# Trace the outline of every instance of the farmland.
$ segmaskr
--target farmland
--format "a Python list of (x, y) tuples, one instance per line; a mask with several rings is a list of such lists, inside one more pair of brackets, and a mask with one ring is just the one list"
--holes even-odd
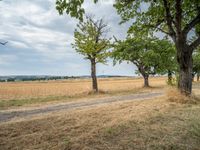
[[(167, 95), (136, 101), (126, 100), (87, 107), (82, 107), (75, 109), (64, 109), (36, 115), (29, 117), (16, 118), (10, 121), (0, 123), (0, 149), (6, 149), (65, 149), (69, 150), (84, 149), (98, 149), (102, 150), (107, 149), (193, 149), (198, 149), (200, 145), (199, 141), (200, 137), (199, 111), (200, 107), (199, 103), (193, 104), (182, 104), (175, 102), (169, 102), (169, 96), (175, 97), (178, 95), (172, 91)], [(34, 101), (41, 96), (45, 98), (51, 96), (57, 97), (58, 99), (54, 101), (57, 106), (60, 102), (68, 104), (79, 102), (84, 98), (86, 103), (90, 101), (91, 97), (94, 99), (100, 97), (106, 99), (109, 97), (143, 93), (151, 93), (157, 91), (167, 91), (166, 78), (162, 77), (155, 77), (150, 79), (151, 88), (142, 88), (143, 83), (142, 79), (123, 78), (113, 79), (99, 79), (100, 89), (107, 92), (98, 94), (88, 94), (90, 91), (90, 80), (84, 80), (57, 81), (43, 82), (28, 82), (2, 83), (1, 90), (1, 102), (6, 101), (8, 102), (13, 100), (18, 101), (23, 100), (24, 104), (20, 106), (15, 105), (15, 109), (19, 108), (25, 110), (29, 105), (38, 106), (38, 105), (47, 107), (49, 103), (53, 106), (52, 99), (47, 99), (46, 103), (39, 101)], [(193, 91), (198, 97), (200, 92), (199, 83), (195, 82)], [(10, 110), (13, 106), (11, 105), (6, 108), (1, 108)], [(26, 100), (35, 102), (29, 104)], [(59, 93), (61, 94), (62, 99), (59, 99)], [(3, 91), (8, 91), (3, 95)]]
[[(60, 81), (26, 82), (18, 82), (4, 83), (0, 83), (0, 107), (3, 108), (13, 106), (19, 106), (29, 104), (39, 103), (43, 102), (47, 102), (68, 100), (84, 97), (86, 96), (93, 97), (96, 96), (89, 93), (91, 93), (91, 81), (88, 79), (82, 79), (77, 80), (66, 80)], [(110, 79), (99, 79), (99, 86), (101, 94), (96, 95), (97, 97), (101, 96), (132, 92), (140, 92), (146, 90), (152, 90), (150, 89), (142, 89), (143, 83), (143, 78), (112, 78)], [(154, 77), (150, 79), (150, 83), (153, 87), (152, 89), (164, 87), (166, 84), (166, 78), (162, 77)]]
[[(156, 98), (151, 98), (147, 100), (133, 101), (128, 100), (107, 104), (98, 105), (86, 108), (82, 108), (69, 110), (63, 110), (18, 119), (17, 118), (8, 122), (0, 123), (0, 149), (6, 149), (64, 149), (70, 150), (83, 149), (98, 149), (102, 150), (107, 149), (177, 149), (198, 149), (200, 145), (200, 134), (199, 114), (200, 104), (182, 104), (168, 101), (168, 96), (164, 95)], [(55, 96), (60, 93), (54, 89), (61, 91), (63, 95), (67, 94), (71, 96), (78, 94), (83, 94), (90, 91), (90, 82), (87, 80), (73, 81), (46, 82), (4, 83), (4, 85), (10, 85), (6, 87), (1, 86), (1, 92), (6, 89), (18, 94), (18, 95), (22, 94), (28, 97), (50, 96), (46, 92), (52, 90), (51, 94)], [(165, 91), (168, 88), (166, 84), (166, 78), (151, 78), (150, 83), (155, 88), (143, 89), (142, 86), (142, 79), (124, 79), (100, 79), (99, 81), (101, 89), (112, 94), (100, 94), (96, 96), (104, 97), (116, 95), (145, 92), (149, 93), (161, 90)], [(194, 92), (198, 95), (200, 91), (199, 83), (195, 82), (194, 85)], [(25, 98), (23, 97), (14, 97), (17, 95), (11, 94), (5, 98), (9, 101), (14, 98)], [(88, 90), (82, 90), (84, 86), (88, 86)], [(169, 93), (175, 98), (176, 93)], [(70, 100), (76, 102), (76, 97)], [(25, 87), (20, 90), (20, 86)], [(85, 97), (89, 97), (89, 95), (85, 95)], [(58, 99), (55, 103), (59, 103)], [(70, 85), (71, 88), (66, 88)]]
[(139, 0), (56, 0), (37, 0), (33, 1), (27, 0), (14, 1), (8, 0), (0, 0), (0, 122), (0, 150), (137, 150), (200, 150), (200, 0), (176, 0), (172, 1), (164, 0), (157, 1)]

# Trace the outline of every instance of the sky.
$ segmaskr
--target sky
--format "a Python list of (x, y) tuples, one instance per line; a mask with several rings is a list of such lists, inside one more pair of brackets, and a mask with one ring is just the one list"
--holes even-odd
[[(7, 45), (4, 46), (0, 45), (0, 75), (54, 75), (69, 76), (90, 75), (90, 62), (86, 60), (72, 48), (71, 44), (74, 40), (73, 33), (78, 20), (66, 15), (60, 16), (55, 8), (55, 0), (4, 0), (0, 2), (0, 42), (8, 41)], [(129, 24), (119, 25), (120, 18), (113, 6), (113, 0), (102, 0), (96, 5), (92, 3), (92, 0), (87, 0), (83, 5), (87, 14), (95, 15), (95, 18), (103, 18), (108, 24), (110, 30), (108, 37), (116, 36), (118, 39), (122, 39), (126, 37), (126, 34)], [(122, 75), (133, 76), (135, 72), (135, 65), (124, 63), (113, 66), (113, 62), (109, 58), (107, 65), (99, 64), (97, 66), (97, 75)]]

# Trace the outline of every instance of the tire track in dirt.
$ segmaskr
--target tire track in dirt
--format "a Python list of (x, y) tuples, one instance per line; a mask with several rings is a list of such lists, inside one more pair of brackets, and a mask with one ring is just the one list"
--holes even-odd
[(98, 106), (102, 104), (108, 104), (116, 102), (128, 101), (133, 100), (141, 100), (153, 98), (161, 96), (165, 95), (163, 94), (165, 93), (161, 91), (161, 92), (152, 93), (134, 94), (118, 96), (114, 96), (105, 98), (97, 98), (89, 101), (83, 102), (78, 102), (61, 104), (53, 105), (42, 108), (26, 110), (5, 111), (1, 111), (0, 114), (0, 123), (9, 121), (13, 119), (27, 117), (36, 115), (41, 114), (49, 113), (50, 112), (54, 112), (62, 110), (69, 110), (81, 108), (85, 108), (90, 106), (95, 107), (93, 106)]

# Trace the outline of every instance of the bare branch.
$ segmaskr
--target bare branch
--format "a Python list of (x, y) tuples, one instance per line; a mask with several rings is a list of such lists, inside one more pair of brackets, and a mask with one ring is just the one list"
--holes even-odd
[(115, 42), (119, 42), (119, 41), (113, 34), (113, 37), (115, 41)]
[(148, 25), (148, 26), (156, 29), (168, 35), (170, 35), (170, 33), (157, 26), (152, 25)]
[(150, 25), (152, 24), (146, 25), (146, 26), (154, 28), (168, 35), (170, 35), (170, 33), (166, 31), (159, 27), (164, 21), (164, 19), (159, 19), (155, 25)]

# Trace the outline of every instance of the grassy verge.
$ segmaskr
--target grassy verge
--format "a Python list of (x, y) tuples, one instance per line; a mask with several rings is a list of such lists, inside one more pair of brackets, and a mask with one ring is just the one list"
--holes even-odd
[(26, 105), (39, 104), (43, 104), (49, 102), (55, 102), (59, 101), (60, 102), (73, 101), (78, 99), (87, 98), (92, 98), (103, 97), (117, 95), (127, 94), (134, 93), (149, 92), (153, 90), (157, 90), (160, 88), (148, 88), (146, 89), (140, 88), (132, 90), (117, 91), (109, 92), (103, 92), (101, 91), (97, 94), (95, 94), (91, 92), (85, 93), (69, 96), (51, 96), (45, 97), (20, 99), (2, 100), (0, 100), (0, 110), (8, 109), (11, 108), (18, 107)]
[(4, 123), (0, 125), (0, 148), (5, 150), (10, 149), (21, 149), (19, 150), (28, 149), (48, 149), (52, 150), (56, 149), (67, 150), (72, 150), (83, 149), (92, 150), (96, 149), (101, 150), (144, 149), (154, 149), (152, 150), (167, 149), (173, 150), (180, 149), (185, 149), (198, 150), (200, 146), (200, 104), (180, 104), (167, 101), (165, 97), (161, 99), (157, 99), (146, 101), (141, 101), (112, 104), (94, 108), (65, 112), (55, 113), (50, 116), (43, 116), (19, 122)]

